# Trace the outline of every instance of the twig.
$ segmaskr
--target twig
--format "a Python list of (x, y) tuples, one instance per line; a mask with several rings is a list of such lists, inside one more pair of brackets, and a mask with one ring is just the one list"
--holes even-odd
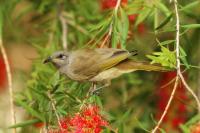
[(112, 28), (113, 30), (112, 26), (113, 28), (112, 24), (113, 26), (112, 22), (113, 23), (112, 21), (109, 28), (109, 31), (105, 38), (100, 46), (100, 48), (103, 48), (105, 44), (111, 35), (112, 33)]
[[(200, 70), (198, 73), (198, 86), (197, 84), (198, 88), (198, 97), (200, 100)], [(198, 66), (200, 66), (200, 61), (199, 64)], [(200, 114), (200, 109), (199, 112)]]
[(121, 0), (117, 0), (117, 3), (115, 7), (115, 13), (117, 13), (121, 2)]
[[(11, 73), (10, 66), (7, 55), (5, 49), (3, 45), (3, 42), (0, 34), (0, 47), (1, 51), (4, 61), (6, 68), (7, 77), (8, 81), (9, 94), (10, 106), (11, 118), (13, 126), (15, 124), (16, 124), (15, 110), (14, 105), (13, 94), (13, 90), (12, 77)], [(16, 133), (16, 128), (14, 128), (13, 131), (13, 133)]]
[(186, 82), (182, 74), (183, 73), (179, 73), (179, 77), (180, 77), (183, 84), (186, 88), (192, 95), (195, 99), (198, 107), (198, 110), (200, 110), (200, 102), (198, 97), (190, 87)]
[(175, 83), (172, 91), (169, 99), (163, 113), (162, 114), (162, 115), (155, 127), (152, 131), (152, 133), (156, 133), (156, 132), (160, 126), (163, 120), (167, 113), (173, 99), (177, 88), (177, 86), (179, 82), (179, 78), (180, 77), (176, 76)]
[[(110, 24), (108, 33), (100, 46), (100, 48), (104, 47), (104, 46), (106, 42), (112, 34), (113, 26), (113, 19)], [(120, 6), (121, 0), (117, 0), (117, 2), (114, 10), (114, 14), (117, 14), (118, 10)]]
[(60, 119), (61, 120), (56, 109), (56, 105), (54, 104), (56, 104), (54, 99), (53, 99), (51, 94), (49, 93), (51, 92), (48, 92), (48, 96), (51, 102), (52, 108), (55, 113), (59, 127), (61, 128), (62, 127), (60, 121), (61, 123)]
[(200, 103), (198, 97), (196, 95), (186, 82), (182, 74), (180, 66), (181, 65), (180, 60), (180, 37), (179, 39), (180, 35), (180, 25), (178, 9), (178, 5), (177, 0), (173, 0), (174, 4), (175, 11), (176, 17), (176, 50), (175, 48), (176, 52), (176, 67), (177, 73), (174, 87), (170, 96), (170, 99), (169, 99), (164, 111), (160, 119), (153, 130), (152, 129), (152, 133), (155, 133), (157, 131), (161, 124), (165, 116), (166, 115), (169, 108), (174, 97), (174, 95), (176, 91), (179, 80), (180, 78), (180, 82), (181, 80), (183, 84), (186, 88), (192, 95), (195, 99), (197, 103), (199, 109), (200, 111)]
[(62, 15), (60, 12), (59, 18), (62, 26), (62, 41), (63, 49), (66, 50), (67, 50), (67, 27), (66, 20)]

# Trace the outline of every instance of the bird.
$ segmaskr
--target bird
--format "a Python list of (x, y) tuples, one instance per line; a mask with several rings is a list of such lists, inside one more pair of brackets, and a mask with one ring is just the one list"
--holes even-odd
[[(131, 59), (129, 58), (138, 54), (136, 50), (130, 51), (124, 49), (110, 48), (97, 48), (93, 49), (85, 48), (84, 49), (80, 49), (72, 51), (57, 51), (55, 52), (47, 58), (45, 59), (43, 63), (47, 64), (45, 63), (51, 62), (59, 71), (61, 73), (65, 75), (71, 79), (75, 81), (83, 82), (84, 81), (88, 81), (93, 83), (93, 87), (90, 90), (92, 93), (102, 88), (110, 86), (111, 82), (111, 80), (120, 76), (123, 74), (128, 73), (139, 70), (150, 71), (166, 71), (166, 68), (163, 67), (159, 65), (152, 64), (145, 62), (139, 62)], [(103, 83), (103, 86), (98, 88), (94, 87), (97, 83)]]

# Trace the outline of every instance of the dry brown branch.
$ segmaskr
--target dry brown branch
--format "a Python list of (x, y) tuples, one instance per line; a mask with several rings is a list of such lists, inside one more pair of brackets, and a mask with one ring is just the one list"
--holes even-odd
[(67, 25), (66, 20), (62, 15), (61, 13), (59, 16), (59, 17), (62, 27), (62, 45), (64, 50), (67, 50)]
[(110, 37), (112, 33), (112, 22), (110, 25), (109, 31), (102, 43), (101, 42), (100, 48), (103, 48), (105, 44), (108, 40)]
[[(10, 105), (10, 109), (11, 115), (12, 125), (16, 124), (15, 110), (14, 106), (13, 93), (13, 87), (12, 80), (12, 76), (10, 68), (10, 66), (6, 52), (5, 48), (4, 48), (2, 39), (0, 36), (0, 48), (4, 61), (6, 68), (7, 77), (8, 81), (9, 95)], [(13, 133), (16, 133), (16, 128), (14, 128), (13, 131)]]
[[(105, 44), (112, 34), (113, 26), (113, 21), (111, 21), (109, 28), (108, 33), (100, 46), (100, 48), (104, 47)], [(116, 15), (120, 6), (121, 0), (117, 0), (116, 6), (115, 7), (114, 12)]]

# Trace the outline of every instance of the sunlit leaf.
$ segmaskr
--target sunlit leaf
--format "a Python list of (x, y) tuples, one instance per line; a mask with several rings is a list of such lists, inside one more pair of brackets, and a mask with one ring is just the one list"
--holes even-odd
[(121, 40), (121, 44), (125, 49), (125, 43), (127, 38), (129, 26), (129, 22), (128, 17), (122, 8), (120, 9), (121, 15), (121, 24), (122, 30), (121, 35), (122, 33)]
[(186, 25), (181, 25), (182, 28), (189, 29), (200, 28), (200, 24), (190, 24)]
[(167, 16), (168, 16), (172, 13), (171, 12), (167, 7), (166, 5), (161, 2), (157, 1), (159, 2), (156, 2), (156, 4), (157, 8), (158, 8)]
[(166, 20), (163, 20), (159, 26), (155, 28), (157, 30), (165, 26), (171, 19), (173, 15), (174, 14), (171, 14), (164, 19)]
[(147, 18), (151, 11), (151, 8), (145, 7), (142, 9), (141, 8), (141, 12), (139, 14), (135, 23), (135, 27), (136, 26), (142, 22)]
[(192, 2), (183, 7), (181, 7), (180, 11), (191, 11), (191, 9), (193, 9), (200, 4), (200, 2), (199, 1), (195, 1), (193, 2)]

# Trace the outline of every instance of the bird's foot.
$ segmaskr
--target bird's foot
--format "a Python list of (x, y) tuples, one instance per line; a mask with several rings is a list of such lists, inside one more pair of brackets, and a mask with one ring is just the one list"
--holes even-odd
[(100, 90), (99, 89), (97, 90), (96, 88), (95, 90), (91, 90), (89, 93), (90, 96), (95, 95), (99, 95), (100, 94)]

